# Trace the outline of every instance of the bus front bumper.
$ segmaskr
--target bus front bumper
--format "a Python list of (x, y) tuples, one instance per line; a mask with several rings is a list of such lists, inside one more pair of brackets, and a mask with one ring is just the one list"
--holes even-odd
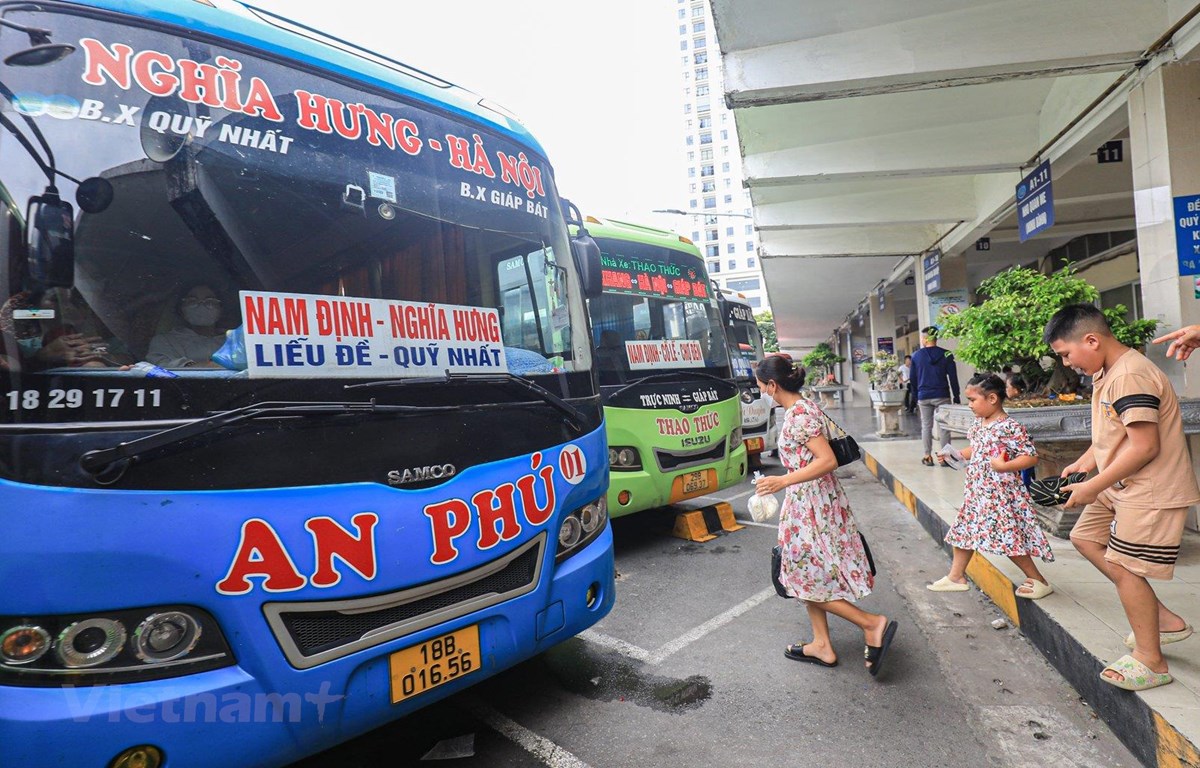
[[(607, 497), (609, 514), (614, 518), (643, 510), (681, 502), (711, 494), (718, 490), (740, 483), (745, 477), (748, 458), (744, 440), (721, 461), (660, 474), (643, 471), (621, 471), (610, 469), (610, 483)], [(707, 473), (706, 483), (699, 487), (697, 473)]]
[[(165, 755), (164, 768), (227, 766), (269, 768), (286, 764), (331, 747), (470, 686), (534, 656), (593, 625), (610, 611), (615, 597), (611, 526), (606, 528), (597, 539), (552, 569), (552, 576), (535, 592), (446, 623), (309, 669), (291, 669), (265, 627), (223, 626), (231, 637), (241, 633), (254, 638), (254, 658), (240, 658), (238, 665), (164, 680), (100, 686), (24, 687), (0, 685), (0, 735), (5, 765), (105, 766), (126, 749), (149, 744)], [(393, 705), (389, 656), (398, 651), (471, 625), (478, 625), (482, 669)]]

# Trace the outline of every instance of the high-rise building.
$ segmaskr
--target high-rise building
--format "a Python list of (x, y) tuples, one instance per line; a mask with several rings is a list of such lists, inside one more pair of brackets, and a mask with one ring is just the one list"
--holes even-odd
[(743, 186), (741, 157), (734, 119), (724, 102), (721, 61), (708, 0), (676, 0), (681, 79), (684, 97), (682, 121), (687, 164), (686, 196), (692, 229), (690, 235), (705, 255), (710, 276), (726, 289), (741, 293), (756, 310), (770, 309), (758, 253), (758, 240), (753, 226), (749, 193)]

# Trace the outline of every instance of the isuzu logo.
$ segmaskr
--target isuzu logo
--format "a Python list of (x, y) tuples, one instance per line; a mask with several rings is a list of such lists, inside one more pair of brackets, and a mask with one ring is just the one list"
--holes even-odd
[(389, 471), (387, 476), (389, 484), (394, 486), (431, 480), (438, 480), (448, 478), (456, 474), (456, 466), (447, 464), (418, 467)]

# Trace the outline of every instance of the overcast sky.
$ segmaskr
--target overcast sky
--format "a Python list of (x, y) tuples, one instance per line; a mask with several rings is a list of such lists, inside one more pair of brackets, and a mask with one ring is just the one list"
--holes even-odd
[(691, 228), (690, 218), (651, 214), (655, 208), (686, 208), (681, 88), (675, 3), (670, 0), (509, 0), (443, 0), (427, 3), (381, 3), (374, 0), (250, 0), (252, 4), (420, 68), (495, 101), (518, 115), (545, 149), (555, 169), (559, 193), (573, 200), (584, 213), (668, 226), (682, 232)]

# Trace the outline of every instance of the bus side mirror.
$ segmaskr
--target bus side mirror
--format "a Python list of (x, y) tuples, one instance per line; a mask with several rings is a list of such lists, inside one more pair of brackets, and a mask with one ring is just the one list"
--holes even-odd
[(51, 186), (40, 196), (30, 198), (26, 219), (29, 224), (27, 245), (29, 276), (34, 284), (44, 288), (61, 287), (71, 287), (74, 283), (74, 211), (70, 204), (60, 198), (56, 189)]
[(571, 239), (571, 249), (582, 280), (584, 296), (588, 298), (595, 298), (601, 295), (602, 288), (601, 252), (599, 246), (586, 230), (581, 228), (576, 236)]
[(581, 278), (585, 298), (596, 298), (602, 293), (602, 273), (600, 259), (601, 255), (599, 246), (586, 230), (582, 215), (577, 207), (570, 200), (563, 198), (561, 202), (564, 218), (568, 226), (576, 230), (570, 242), (573, 257)]

